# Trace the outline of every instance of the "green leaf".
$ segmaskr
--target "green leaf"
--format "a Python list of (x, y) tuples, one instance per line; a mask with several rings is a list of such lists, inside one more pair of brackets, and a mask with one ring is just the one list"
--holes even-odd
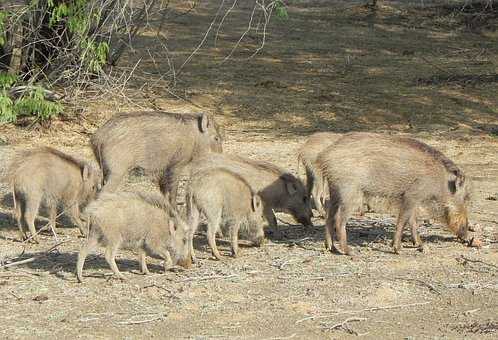
[(277, 18), (285, 20), (286, 19), (288, 19), (288, 14), (286, 6), (282, 1), (277, 1), (275, 5), (275, 11)]

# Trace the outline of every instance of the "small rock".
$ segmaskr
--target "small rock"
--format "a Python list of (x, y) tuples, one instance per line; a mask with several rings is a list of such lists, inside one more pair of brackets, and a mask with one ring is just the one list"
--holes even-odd
[(39, 295), (35, 297), (34, 296), (33, 301), (44, 302), (42, 301), (47, 301), (49, 299), (47, 295)]

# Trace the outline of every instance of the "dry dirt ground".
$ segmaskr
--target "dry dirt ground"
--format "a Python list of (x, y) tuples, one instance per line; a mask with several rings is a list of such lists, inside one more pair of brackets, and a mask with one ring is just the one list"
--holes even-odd
[[(456, 11), (433, 2), (381, 2), (381, 8), (373, 13), (355, 2), (327, 1), (289, 1), (289, 20), (273, 20), (267, 30), (266, 45), (259, 55), (247, 60), (262, 39), (261, 30), (247, 34), (229, 62), (221, 63), (247, 26), (252, 4), (237, 4), (221, 28), (216, 48), (211, 34), (191, 62), (184, 67), (171, 94), (166, 93), (167, 83), (161, 78), (169, 69), (166, 57), (154, 38), (159, 22), (151, 17), (151, 25), (121, 62), (120, 68), (131, 68), (141, 60), (123, 95), (103, 96), (72, 102), (66, 115), (44, 128), (1, 125), (0, 170), (3, 174), (14, 150), (39, 145), (51, 145), (89, 159), (88, 136), (113, 113), (134, 109), (162, 108), (172, 111), (206, 110), (215, 113), (226, 134), (225, 151), (267, 160), (299, 173), (295, 151), (313, 131), (377, 131), (414, 136), (438, 148), (459, 164), (474, 182), (474, 197), (470, 220), (481, 225), (484, 245), (481, 249), (465, 247), (440, 225), (425, 225), (420, 229), (427, 244), (424, 254), (411, 247), (407, 236), (401, 255), (393, 255), (390, 246), (394, 217), (388, 214), (369, 214), (348, 223), (349, 242), (357, 252), (354, 258), (327, 253), (323, 248), (323, 219), (316, 219), (312, 230), (295, 224), (288, 215), (280, 215), (283, 238), (276, 239), (268, 232), (269, 243), (261, 248), (243, 247), (241, 258), (213, 261), (202, 235), (196, 239), (200, 262), (190, 270), (161, 273), (160, 260), (150, 259), (151, 276), (140, 276), (134, 253), (122, 251), (117, 264), (129, 279), (127, 283), (113, 280), (101, 251), (88, 258), (85, 267), (86, 283), (77, 284), (73, 272), (81, 240), (76, 229), (62, 219), (58, 247), (47, 253), (58, 242), (45, 233), (39, 245), (23, 244), (14, 240), (17, 236), (7, 186), (2, 183), (0, 217), (0, 262), (16, 261), (38, 256), (34, 261), (5, 270), (0, 268), (0, 338), (64, 338), (321, 339), (327, 338), (408, 339), (498, 338), (498, 76), (498, 39), (496, 15), (474, 16), (470, 10)], [(202, 1), (194, 11), (181, 15), (189, 4), (173, 1), (170, 19), (161, 28), (177, 70), (209, 26), (220, 2)], [(147, 179), (132, 176), (126, 186), (154, 189)], [(220, 243), (224, 254), (228, 255), (228, 243)]]

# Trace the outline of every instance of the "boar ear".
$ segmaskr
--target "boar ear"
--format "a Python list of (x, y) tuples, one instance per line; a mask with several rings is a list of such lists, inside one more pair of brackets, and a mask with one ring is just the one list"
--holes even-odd
[(454, 170), (456, 171), (453, 171), (448, 182), (448, 187), (449, 191), (453, 194), (455, 194), (457, 190), (457, 188), (461, 188), (464, 185), (465, 179), (464, 175), (459, 171)]
[(209, 118), (207, 113), (202, 113), (200, 117), (199, 118), (200, 131), (203, 133), (207, 133), (209, 125)]
[(83, 168), (82, 173), (83, 181), (87, 181), (89, 178), (89, 173), (90, 171), (88, 165), (85, 165)]
[(296, 193), (297, 189), (295, 183), (291, 182), (286, 182), (286, 188), (289, 195), (294, 195)]
[(252, 206), (253, 212), (254, 212), (258, 211), (261, 207), (262, 204), (261, 199), (259, 195), (253, 195), (252, 198)]
[(451, 194), (455, 194), (456, 192), (456, 182), (455, 180), (452, 180), (448, 181), (448, 188)]

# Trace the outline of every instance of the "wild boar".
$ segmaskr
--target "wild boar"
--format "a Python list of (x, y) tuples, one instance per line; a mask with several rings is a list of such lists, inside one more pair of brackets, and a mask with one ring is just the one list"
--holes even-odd
[[(417, 231), (416, 210), (421, 206), (438, 206), (448, 226), (460, 239), (466, 240), (468, 230), (468, 205), (470, 201), (470, 182), (455, 164), (440, 152), (426, 144), (411, 138), (390, 136), (371, 133), (349, 133), (327, 148), (319, 154), (318, 163), (322, 172), (327, 180), (331, 199), (328, 209), (325, 238), (326, 248), (350, 255), (351, 251), (347, 244), (346, 231), (345, 227), (352, 211), (362, 203), (364, 197), (380, 197), (399, 207), (399, 213), (393, 241), (394, 252), (399, 253), (401, 246), (401, 238), (404, 227), (410, 224), (414, 243), (421, 248), (422, 244)], [(338, 235), (340, 249), (336, 249), (333, 243), (334, 228)]]
[(135, 168), (141, 168), (158, 179), (160, 190), (169, 199), (171, 204), (176, 204), (179, 176), (184, 167), (193, 160), (211, 151), (216, 152), (222, 152), (222, 138), (217, 125), (212, 117), (206, 113), (182, 114), (159, 112), (135, 112), (115, 115), (94, 133), (90, 141), (94, 155), (101, 167), (103, 174), (104, 184), (103, 191), (112, 192), (116, 190), (125, 175)]
[(173, 263), (189, 269), (191, 262), (188, 245), (188, 227), (163, 196), (143, 193), (119, 192), (117, 193), (101, 193), (98, 199), (89, 204), (85, 211), (88, 223), (88, 237), (86, 242), (82, 247), (79, 253), (76, 268), (77, 281), (82, 282), (82, 272), (86, 256), (99, 245), (106, 247), (105, 258), (117, 278), (125, 281), (125, 278), (116, 265), (115, 258), (118, 250), (122, 248), (137, 249), (141, 274), (149, 274), (146, 262), (146, 255), (159, 257), (165, 260), (164, 265), (165, 271)]
[(254, 191), (260, 196), (263, 202), (264, 215), (271, 228), (276, 228), (277, 221), (273, 211), (289, 213), (300, 223), (306, 226), (312, 226), (311, 218), (312, 216), (311, 204), (305, 187), (302, 181), (289, 172), (268, 162), (249, 159), (238, 156), (223, 154), (212, 154), (195, 161), (192, 165), (192, 169), (197, 170), (202, 170), (215, 167), (221, 167), (238, 174), (246, 180)]
[(337, 141), (342, 136), (341, 134), (326, 132), (319, 132), (311, 135), (303, 145), (298, 149), (298, 160), (304, 165), (306, 176), (306, 186), (308, 194), (315, 208), (321, 216), (325, 216), (325, 212), (324, 205), (326, 197), (326, 188), (327, 186), (316, 162), (319, 153), (327, 147)]
[(37, 242), (35, 226), (34, 222), (41, 206), (45, 206), (48, 211), (49, 223), (55, 234), (56, 227), (57, 207), (61, 205), (84, 235), (84, 224), (80, 217), (80, 208), (95, 198), (101, 184), (100, 172), (86, 162), (73, 157), (55, 149), (47, 147), (42, 147), (17, 154), (10, 167), (10, 178), (12, 189), (14, 205), (14, 215), (17, 222), (22, 240), (27, 238), (27, 229), (29, 229), (32, 241)]
[(238, 256), (238, 234), (241, 226), (256, 231), (257, 238), (256, 243), (261, 244), (264, 239), (263, 222), (263, 210), (261, 198), (251, 188), (245, 179), (232, 171), (221, 168), (209, 168), (204, 170), (198, 171), (191, 175), (186, 195), (188, 222), (191, 228), (190, 237), (190, 252), (195, 261), (193, 246), (193, 236), (199, 225), (199, 218), (201, 214), (205, 215), (208, 224), (207, 231), (207, 240), (215, 258), (221, 261), (221, 256), (217, 248), (215, 237), (216, 233), (222, 224), (229, 225), (233, 258)]

